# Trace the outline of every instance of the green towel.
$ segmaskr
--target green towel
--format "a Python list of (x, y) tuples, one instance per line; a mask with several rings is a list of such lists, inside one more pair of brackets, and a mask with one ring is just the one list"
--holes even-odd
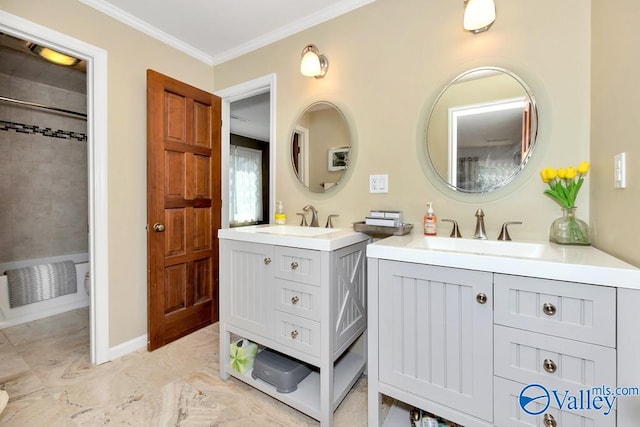
[(245, 339), (242, 339), (238, 341), (230, 344), (230, 364), (232, 369), (240, 373), (246, 372), (252, 369), (255, 357), (257, 353), (257, 345)]

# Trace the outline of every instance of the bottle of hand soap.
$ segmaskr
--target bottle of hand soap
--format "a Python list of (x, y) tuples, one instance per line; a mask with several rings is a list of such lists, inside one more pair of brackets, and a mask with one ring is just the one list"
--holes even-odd
[(286, 224), (286, 214), (284, 210), (283, 202), (281, 201), (277, 201), (277, 205), (275, 215), (275, 224), (283, 225)]
[(433, 236), (437, 235), (437, 220), (436, 216), (432, 207), (432, 202), (428, 202), (427, 205), (428, 207), (427, 212), (424, 216), (424, 235)]

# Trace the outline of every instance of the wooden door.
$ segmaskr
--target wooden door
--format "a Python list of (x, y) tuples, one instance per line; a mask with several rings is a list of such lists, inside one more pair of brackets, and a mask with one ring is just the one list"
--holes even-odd
[(216, 234), (221, 222), (220, 154), (221, 134), (221, 101), (218, 97), (148, 69), (147, 74), (147, 116), (148, 124), (147, 155), (148, 275), (148, 350), (153, 350), (218, 320), (218, 247)]

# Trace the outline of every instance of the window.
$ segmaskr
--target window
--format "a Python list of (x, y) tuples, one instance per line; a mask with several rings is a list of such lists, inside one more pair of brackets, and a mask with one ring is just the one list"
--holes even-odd
[(229, 221), (231, 226), (246, 225), (263, 222), (262, 161), (263, 154), (262, 150), (239, 146), (230, 145), (230, 171), (229, 182), (230, 192)]

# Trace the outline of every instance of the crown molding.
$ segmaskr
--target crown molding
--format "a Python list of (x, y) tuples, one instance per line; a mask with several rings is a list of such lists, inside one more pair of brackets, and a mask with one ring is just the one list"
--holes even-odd
[(214, 56), (207, 54), (151, 25), (144, 21), (112, 5), (104, 0), (79, 0), (83, 3), (119, 21), (209, 65), (214, 66), (238, 57), (277, 41), (366, 5), (376, 0), (356, 0), (344, 1), (299, 20), (293, 22), (252, 40)]
[(200, 61), (212, 66), (214, 65), (213, 61), (211, 56), (176, 38), (166, 33), (138, 18), (118, 8), (103, 0), (78, 0), (81, 2), (125, 24), (150, 36)]
[(376, 0), (352, 0), (350, 1), (344, 1), (299, 20), (286, 25), (266, 34), (242, 44), (234, 48), (221, 53), (212, 57), (213, 64), (217, 65), (238, 57), (312, 27), (332, 19), (366, 5)]

